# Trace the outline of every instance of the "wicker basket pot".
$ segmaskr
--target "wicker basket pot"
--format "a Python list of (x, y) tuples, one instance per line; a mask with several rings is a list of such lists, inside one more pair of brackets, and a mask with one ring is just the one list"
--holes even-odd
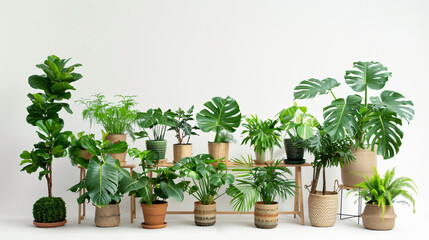
[(173, 161), (174, 163), (178, 162), (183, 158), (188, 157), (192, 157), (192, 144), (174, 144), (173, 147), (173, 154), (174, 158)]
[(278, 204), (279, 203), (275, 202), (272, 204), (265, 204), (261, 201), (260, 201), (255, 204), (254, 219), (255, 226), (259, 228), (270, 229), (277, 227), (278, 223)]
[(364, 227), (368, 229), (379, 230), (390, 230), (394, 228), (395, 224), (396, 214), (395, 214), (393, 206), (387, 205), (386, 204), (384, 216), (384, 222), (383, 220), (383, 216), (382, 209), (381, 205), (380, 207), (376, 204), (366, 204), (364, 211), (361, 215), (363, 222)]
[[(126, 142), (126, 134), (108, 134), (105, 138), (105, 140), (108, 140), (109, 142), (116, 143), (120, 141)], [(126, 165), (126, 158), (127, 152), (123, 152), (125, 153), (115, 153), (109, 154), (114, 160), (118, 159), (121, 165), (122, 166)]]
[(214, 159), (222, 159), (223, 157), (223, 160), (218, 162), (213, 163), (216, 167), (219, 162), (223, 162), (227, 164), (228, 166), (229, 154), (229, 143), (221, 143), (209, 142), (208, 145), (208, 151), (211, 156), (213, 156)]
[(330, 227), (334, 225), (336, 221), (338, 210), (338, 195), (336, 191), (326, 191), (326, 195), (322, 195), (322, 192), (310, 193), (308, 200), (309, 214), (310, 221), (313, 226), (320, 227)]
[(376, 151), (374, 152), (369, 149), (365, 149), (357, 148), (359, 149), (351, 148), (352, 152), (356, 159), (354, 162), (344, 164), (343, 168), (341, 168), (341, 173), (342, 181), (345, 186), (349, 186), (351, 187), (364, 181), (366, 179), (360, 175), (361, 174), (364, 176), (372, 177), (374, 173), (373, 172), (373, 167), (377, 167), (377, 156)]
[(210, 205), (204, 205), (200, 202), (198, 201), (194, 203), (194, 216), (195, 224), (199, 226), (211, 226), (215, 224), (216, 222), (216, 203), (214, 202)]
[(109, 205), (99, 208), (101, 207), (96, 207), (96, 209), (94, 221), (96, 226), (99, 227), (115, 227), (119, 225), (120, 223), (120, 211), (119, 204), (109, 204)]

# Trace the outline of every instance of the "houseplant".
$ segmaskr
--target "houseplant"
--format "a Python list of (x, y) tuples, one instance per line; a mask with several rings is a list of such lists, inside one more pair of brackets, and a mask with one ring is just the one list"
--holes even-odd
[(26, 120), (30, 124), (38, 127), (39, 131), (36, 131), (41, 141), (35, 144), (33, 150), (29, 151), (23, 151), (20, 156), (22, 160), (20, 165), (25, 165), (20, 171), (25, 171), (30, 174), (39, 171), (38, 179), (46, 178), (48, 190), (48, 198), (43, 198), (38, 200), (33, 207), (34, 224), (39, 227), (52, 227), (63, 226), (66, 222), (66, 212), (64, 202), (60, 199), (53, 197), (52, 190), (52, 163), (54, 158), (61, 158), (67, 156), (66, 148), (70, 145), (69, 138), (72, 132), (66, 131), (62, 131), (64, 126), (64, 121), (59, 116), (59, 112), (63, 109), (72, 114), (69, 104), (61, 101), (70, 99), (71, 95), (70, 90), (76, 89), (70, 84), (82, 78), (81, 74), (73, 72), (75, 68), (81, 66), (81, 64), (75, 64), (67, 67), (66, 64), (70, 59), (61, 59), (56, 56), (51, 55), (42, 63), (35, 66), (42, 69), (45, 74), (41, 75), (33, 75), (28, 78), (29, 85), (34, 89), (41, 90), (42, 92), (27, 95), (32, 104), (26, 108), (28, 113)]
[[(165, 140), (165, 134), (169, 126), (170, 127), (174, 127), (175, 123), (174, 119), (176, 114), (169, 109), (164, 112), (159, 108), (155, 109), (150, 109), (146, 112), (139, 112), (137, 115), (137, 125), (143, 130), (135, 134), (140, 138), (149, 137), (149, 140), (146, 140), (146, 146), (147, 150), (151, 150), (155, 152), (154, 156), (156, 160), (161, 160), (165, 159), (165, 155), (167, 146), (167, 140)], [(149, 128), (153, 130), (153, 139), (151, 139), (149, 135), (144, 129)]]
[(241, 133), (248, 135), (243, 139), (242, 144), (246, 144), (250, 141), (250, 145), (254, 147), (256, 158), (256, 163), (261, 164), (270, 163), (274, 163), (273, 154), (273, 150), (275, 145), (281, 148), (280, 141), (280, 134), (281, 128), (276, 126), (279, 120), (273, 120), (269, 119), (265, 120), (261, 120), (255, 115), (251, 115), (251, 117), (246, 117), (245, 120), (246, 121), (243, 125), (246, 129)]
[(214, 159), (223, 159), (223, 162), (229, 164), (229, 142), (222, 142), (221, 140), (222, 132), (225, 131), (231, 133), (235, 132), (240, 125), (241, 119), (241, 115), (239, 106), (237, 102), (231, 97), (227, 96), (226, 98), (217, 97), (213, 97), (211, 101), (206, 102), (204, 105), (206, 108), (202, 110), (198, 113), (196, 117), (198, 126), (203, 132), (214, 132), (216, 133), (214, 141), (208, 143), (209, 154), (213, 156)]
[(193, 113), (194, 105), (189, 110), (185, 111), (180, 108), (176, 111), (175, 110), (175, 115), (173, 119), (174, 125), (168, 130), (173, 130), (176, 132), (176, 136), (178, 143), (173, 145), (173, 153), (174, 157), (173, 162), (175, 163), (179, 161), (185, 157), (192, 157), (192, 145), (193, 144), (189, 143), (191, 135), (198, 135), (194, 130), (200, 129), (196, 126), (192, 126), (189, 121), (193, 121)]
[(236, 184), (227, 189), (227, 194), (233, 197), (231, 201), (235, 211), (248, 211), (255, 205), (255, 210), (254, 214), (256, 227), (269, 229), (270, 228), (275, 228), (278, 224), (278, 203), (276, 202), (276, 198), (284, 199), (295, 194), (294, 188), (295, 188), (294, 182), (287, 179), (285, 175), (287, 174), (291, 175), (291, 171), (284, 167), (279, 167), (278, 164), (282, 161), (278, 160), (272, 165), (267, 165), (263, 167), (253, 167), (253, 160), (251, 156), (247, 158), (235, 159), (233, 161), (238, 167), (232, 170), (239, 173), (236, 177)]
[(128, 172), (124, 172), (123, 180), (119, 187), (124, 192), (129, 192), (130, 195), (136, 194), (136, 197), (141, 197), (140, 201), (144, 217), (144, 221), (141, 225), (143, 228), (158, 229), (166, 227), (165, 217), (168, 204), (165, 199), (172, 198), (180, 202), (185, 198), (183, 192), (186, 186), (184, 182), (175, 183), (174, 180), (180, 177), (179, 176), (173, 167), (159, 168), (153, 166), (160, 160), (154, 159), (154, 152), (150, 150), (141, 151), (135, 148), (129, 150), (129, 156), (136, 158), (141, 159), (142, 173), (133, 172), (132, 177)]
[(96, 207), (95, 217), (94, 221), (97, 227), (114, 227), (119, 225), (120, 221), (120, 214), (119, 203), (123, 194), (120, 190), (119, 185), (122, 179), (122, 172), (126, 171), (121, 168), (118, 160), (115, 161), (110, 154), (114, 154), (126, 152), (128, 147), (127, 143), (123, 141), (115, 143), (106, 140), (107, 133), (102, 133), (102, 140), (95, 140), (94, 135), (82, 135), (79, 140), (83, 148), (93, 155), (89, 161), (85, 161), (82, 157), (78, 157), (77, 161), (80, 166), (86, 169), (86, 178), (69, 189), (73, 192), (78, 192), (84, 188), (88, 190), (77, 199), (78, 204), (82, 204), (87, 200), (91, 200)]
[[(282, 110), (278, 114), (280, 123), (282, 124), (282, 127), (286, 132), (284, 140), (286, 155), (285, 163), (296, 164), (300, 164), (305, 162), (304, 155), (304, 148), (298, 146), (313, 136), (315, 128), (319, 125), (318, 121), (311, 115), (307, 113), (307, 107), (303, 106), (297, 106), (296, 101), (293, 106)], [(289, 138), (285, 137), (289, 135)]]
[[(311, 138), (307, 142), (306, 148), (314, 155), (313, 168), (313, 174), (308, 202), (309, 214), (311, 225), (318, 227), (330, 227), (334, 225), (336, 221), (338, 209), (338, 197), (337, 192), (340, 188), (335, 188), (339, 181), (335, 181), (334, 186), (334, 191), (327, 191), (326, 182), (326, 173), (325, 168), (332, 167), (343, 166), (343, 164), (353, 161), (354, 157), (350, 148), (351, 142), (346, 139), (341, 139), (333, 142), (330, 137), (323, 128), (322, 126), (319, 126), (319, 131)], [(322, 191), (318, 191), (317, 188), (321, 171), (322, 173)]]
[(235, 179), (233, 175), (227, 173), (227, 167), (225, 163), (218, 163), (217, 168), (210, 164), (216, 161), (218, 161), (208, 154), (202, 154), (192, 157), (187, 157), (182, 159), (173, 166), (180, 171), (180, 175), (184, 178), (190, 178), (191, 181), (182, 180), (184, 184), (185, 182), (187, 191), (190, 195), (194, 196), (197, 200), (194, 205), (194, 214), (195, 224), (199, 226), (213, 226), (216, 222), (216, 200), (225, 193), (219, 194), (220, 188), (225, 185), (231, 185)]
[[(397, 197), (401, 196), (413, 204), (413, 211), (415, 214), (415, 201), (410, 190), (417, 194), (417, 188), (414, 182), (410, 178), (402, 177), (394, 179), (395, 172), (395, 168), (386, 172), (382, 179), (375, 168), (373, 168), (374, 173), (372, 177), (365, 176), (366, 181), (356, 185), (354, 189), (347, 194), (354, 193), (367, 201), (364, 211), (361, 215), (363, 222), (365, 228), (377, 230), (390, 230), (394, 228), (395, 224), (396, 215), (394, 211), (393, 204)], [(410, 204), (406, 201), (397, 201), (408, 205)]]
[(402, 120), (411, 121), (414, 115), (413, 103), (405, 99), (402, 94), (389, 90), (382, 91), (380, 96), (368, 97), (368, 90), (379, 90), (383, 89), (391, 74), (381, 63), (371, 61), (369, 62), (354, 62), (353, 69), (345, 72), (345, 81), (355, 92), (359, 93), (364, 92), (363, 99), (360, 95), (354, 94), (350, 95), (345, 98), (337, 98), (333, 91), (334, 88), (340, 85), (335, 79), (331, 78), (320, 80), (312, 78), (301, 82), (295, 89), (294, 94), (294, 99), (308, 99), (313, 98), (317, 95), (332, 94), (334, 100), (323, 111), (325, 128), (330, 137), (334, 141), (348, 137), (352, 138), (354, 142), (352, 150), (357, 160), (349, 164), (345, 164), (342, 170), (342, 180), (345, 186), (353, 186), (365, 180), (358, 174), (371, 176), (373, 166), (377, 167), (377, 154), (383, 156), (385, 160), (392, 158), (399, 150), (402, 143), (403, 133), (399, 127), (402, 126)]
[[(70, 158), (71, 162), (72, 165), (75, 166), (79, 165), (80, 157), (81, 157), (88, 162), (93, 155), (91, 154), (82, 146), (81, 139), (85, 134), (85, 132), (80, 132), (75, 136), (72, 134), (70, 137), (70, 146), (68, 150), (68, 154)], [(94, 138), (95, 136), (94, 134), (90, 134), (89, 138)]]
[[(103, 94), (94, 94), (91, 99), (82, 99), (76, 102), (78, 102), (86, 107), (82, 112), (83, 119), (88, 119), (91, 125), (95, 122), (103, 127), (104, 131), (109, 133), (104, 139), (114, 143), (121, 141), (126, 142), (126, 136), (127, 132), (134, 140), (135, 138), (133, 128), (136, 119), (137, 111), (132, 108), (137, 104), (135, 101), (135, 96), (130, 96), (114, 95), (119, 99), (117, 103), (107, 102)], [(114, 159), (118, 159), (122, 165), (126, 165), (126, 152), (118, 154), (111, 154)]]

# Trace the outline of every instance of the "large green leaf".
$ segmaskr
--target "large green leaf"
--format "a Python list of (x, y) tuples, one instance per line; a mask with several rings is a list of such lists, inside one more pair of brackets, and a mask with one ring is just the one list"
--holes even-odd
[(360, 62), (360, 61), (353, 64), (354, 69), (346, 71), (345, 78), (346, 83), (356, 92), (361, 92), (367, 90), (367, 88), (378, 90), (382, 89), (385, 85), (391, 75), (391, 72), (388, 72), (386, 67), (380, 63), (371, 61), (372, 62)]
[(101, 150), (101, 152), (106, 153), (111, 153), (109, 154), (116, 153), (123, 153), (128, 150), (128, 145), (127, 143), (123, 141), (120, 141), (116, 143), (109, 142), (109, 143), (106, 148)]
[(403, 118), (408, 122), (410, 122), (414, 116), (414, 112), (413, 105), (412, 101), (407, 100), (403, 100), (404, 96), (401, 94), (393, 91), (387, 90), (381, 93), (380, 97), (371, 97), (370, 100), (374, 103), (376, 108), (379, 109), (383, 107), (389, 109), (389, 110), (394, 112), (399, 116)]
[(324, 124), (325, 129), (331, 137), (334, 142), (339, 139), (343, 139), (347, 136), (352, 136), (355, 132), (358, 127), (357, 124), (357, 115), (359, 111), (362, 99), (359, 95), (349, 95), (346, 100), (342, 99), (342, 98), (334, 100), (331, 104), (324, 108), (324, 112), (323, 114), (325, 119)]
[(35, 89), (40, 89), (45, 91), (50, 92), (50, 88), (51, 84), (49, 79), (48, 78), (37, 75), (33, 75), (28, 78), (28, 82), (31, 87)]
[(305, 80), (299, 83), (299, 85), (295, 87), (294, 92), (294, 99), (310, 99), (314, 98), (317, 94), (323, 95), (329, 93), (330, 90), (340, 85), (336, 80), (332, 78), (328, 78), (321, 80), (316, 79), (314, 78), (310, 78), (312, 79)]
[(176, 200), (177, 201), (182, 202), (184, 198), (184, 195), (182, 189), (173, 184), (168, 184), (165, 182), (161, 182), (160, 185), (160, 187), (163, 193), (169, 197), (167, 198), (172, 198)]
[(119, 191), (122, 193), (126, 193), (132, 191), (136, 191), (140, 189), (144, 188), (149, 184), (146, 178), (144, 178), (134, 179), (129, 176), (124, 176), (120, 182), (119, 185)]

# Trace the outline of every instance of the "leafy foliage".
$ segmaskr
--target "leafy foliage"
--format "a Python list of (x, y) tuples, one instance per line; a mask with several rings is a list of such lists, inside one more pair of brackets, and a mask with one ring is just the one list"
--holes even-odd
[[(72, 133), (70, 136), (70, 146), (68, 150), (68, 154), (71, 160), (72, 165), (74, 166), (79, 165), (79, 162), (82, 161), (89, 162), (85, 160), (87, 159), (80, 158), (81, 156), (81, 151), (84, 150), (85, 150), (82, 145), (81, 140), (81, 139), (85, 134), (85, 132), (79, 132), (76, 137)], [(91, 138), (93, 138), (96, 136), (93, 134), (89, 134), (90, 139)]]
[(198, 135), (194, 130), (200, 129), (196, 126), (192, 126), (189, 122), (194, 120), (193, 117), (193, 112), (194, 106), (192, 106), (189, 110), (185, 111), (180, 108), (175, 112), (175, 115), (173, 121), (174, 121), (174, 125), (167, 130), (174, 130), (176, 133), (176, 137), (178, 140), (178, 144), (183, 144), (185, 138), (187, 137), (186, 145), (187, 144), (189, 144), (190, 137), (193, 135)]
[(318, 94), (322, 95), (327, 93), (332, 92), (332, 89), (339, 86), (341, 84), (336, 81), (336, 80), (332, 78), (327, 78), (322, 80), (314, 79), (316, 78), (312, 78), (310, 79), (302, 81), (295, 89), (294, 92), (294, 99), (312, 99)]
[(281, 148), (280, 142), (281, 140), (279, 131), (281, 131), (281, 128), (276, 126), (279, 120), (272, 120), (268, 119), (264, 121), (259, 119), (256, 115), (251, 115), (251, 117), (245, 119), (246, 123), (242, 125), (247, 129), (242, 132), (242, 134), (247, 134), (247, 136), (243, 139), (242, 144), (247, 144), (250, 140), (250, 145), (254, 147), (255, 151), (260, 154), (268, 149), (273, 150), (275, 145)]
[(311, 115), (307, 113), (307, 108), (303, 106), (297, 106), (295, 101), (294, 105), (286, 109), (281, 110), (278, 115), (279, 115), (279, 120), (282, 125), (282, 127), (288, 134), (292, 138), (299, 138), (303, 140), (306, 140), (310, 138), (314, 135), (314, 128), (319, 125), (318, 121)]
[(139, 138), (150, 137), (145, 130), (145, 128), (149, 128), (153, 130), (153, 140), (164, 140), (166, 131), (167, 131), (167, 127), (174, 127), (176, 123), (174, 117), (175, 119), (176, 114), (169, 109), (164, 112), (159, 108), (155, 109), (150, 109), (146, 112), (139, 112), (137, 115), (137, 123), (140, 128), (142, 128), (142, 131), (136, 134)]
[(265, 204), (272, 204), (277, 197), (284, 199), (295, 194), (294, 188), (295, 188), (294, 182), (286, 178), (285, 174), (293, 175), (288, 168), (278, 166), (281, 160), (276, 161), (273, 165), (267, 165), (264, 167), (253, 167), (253, 160), (250, 155), (246, 160), (242, 155), (242, 159), (234, 159), (233, 161), (238, 167), (232, 170), (239, 173), (236, 177), (236, 185), (232, 186), (227, 189), (227, 194), (233, 197), (231, 201), (235, 211), (249, 211), (260, 198)]
[(35, 221), (41, 223), (47, 223), (60, 222), (66, 220), (66, 208), (65, 203), (62, 198), (56, 197), (42, 197), (35, 202), (33, 206), (33, 216)]

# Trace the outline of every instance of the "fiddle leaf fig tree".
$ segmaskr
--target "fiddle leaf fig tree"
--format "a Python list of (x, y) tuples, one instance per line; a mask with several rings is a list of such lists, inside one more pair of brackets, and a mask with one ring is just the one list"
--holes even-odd
[(374, 151), (377, 145), (377, 153), (387, 159), (392, 158), (399, 150), (402, 143), (403, 133), (398, 126), (402, 126), (402, 120), (411, 121), (414, 115), (414, 110), (412, 101), (406, 100), (402, 94), (389, 90), (382, 91), (380, 96), (368, 97), (368, 90), (380, 90), (384, 88), (392, 74), (381, 63), (372, 61), (368, 62), (355, 62), (352, 69), (345, 72), (345, 82), (357, 93), (364, 93), (363, 97), (357, 94), (350, 95), (345, 98), (337, 98), (332, 90), (340, 85), (334, 78), (327, 78), (323, 80), (311, 79), (303, 81), (294, 89), (294, 99), (309, 99), (313, 98), (317, 95), (331, 94), (334, 99), (331, 104), (324, 108), (324, 126), (326, 131), (333, 141), (350, 137), (354, 142), (354, 147), (358, 147), (362, 148), (369, 147)]

